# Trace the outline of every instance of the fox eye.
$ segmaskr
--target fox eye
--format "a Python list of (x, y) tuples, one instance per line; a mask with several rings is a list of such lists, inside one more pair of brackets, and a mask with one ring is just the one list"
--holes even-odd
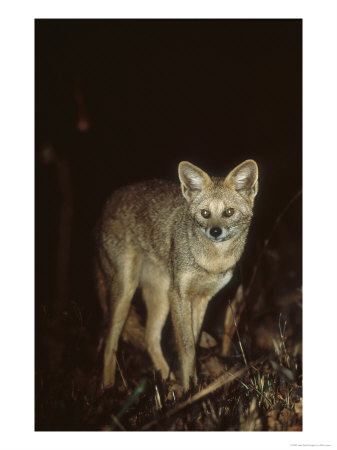
[(211, 214), (210, 211), (206, 210), (207, 209), (202, 209), (201, 211), (201, 215), (205, 218), (209, 218)]
[(224, 215), (227, 217), (229, 217), (233, 215), (234, 213), (234, 208), (227, 208), (226, 210), (225, 208)]

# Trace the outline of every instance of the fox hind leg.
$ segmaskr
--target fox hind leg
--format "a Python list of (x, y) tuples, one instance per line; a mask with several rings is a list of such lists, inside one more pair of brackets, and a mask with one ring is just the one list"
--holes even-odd
[(127, 318), (133, 296), (137, 288), (139, 281), (139, 277), (141, 262), (141, 255), (134, 250), (130, 248), (119, 259), (118, 264), (116, 264), (116, 271), (115, 276), (111, 280), (109, 288), (109, 292), (111, 305), (110, 312), (110, 320), (104, 354), (103, 383), (103, 387), (106, 388), (112, 387), (115, 383), (116, 361), (116, 354), (118, 346), (118, 341)]
[(169, 311), (169, 302), (168, 297), (169, 279), (168, 275), (161, 268), (148, 261), (143, 264), (141, 280), (142, 293), (147, 309), (147, 317), (145, 335), (145, 339), (147, 350), (153, 362), (155, 369), (161, 372), (162, 377), (165, 379), (169, 378), (170, 371), (169, 367), (162, 353), (161, 342), (162, 331), (166, 321)]

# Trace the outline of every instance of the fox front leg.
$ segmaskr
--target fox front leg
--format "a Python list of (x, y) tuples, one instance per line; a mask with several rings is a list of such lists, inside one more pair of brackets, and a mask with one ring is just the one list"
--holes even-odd
[(196, 367), (195, 345), (193, 332), (192, 311), (192, 306), (190, 300), (181, 297), (175, 289), (170, 289), (169, 294), (171, 309), (172, 320), (177, 344), (179, 357), (181, 365), (183, 388), (185, 392), (189, 389), (191, 376), (195, 384), (197, 380), (196, 373)]

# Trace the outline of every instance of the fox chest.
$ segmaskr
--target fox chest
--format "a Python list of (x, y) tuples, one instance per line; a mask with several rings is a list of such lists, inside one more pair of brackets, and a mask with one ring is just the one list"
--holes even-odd
[(224, 287), (228, 284), (231, 279), (233, 275), (233, 270), (228, 270), (227, 272), (219, 274), (211, 274), (206, 272), (202, 273), (200, 272), (196, 274), (187, 272), (181, 278), (181, 290), (186, 295), (184, 296), (192, 300), (197, 297), (204, 298), (211, 298)]
[(221, 285), (226, 277), (227, 272), (235, 266), (242, 252), (242, 249), (238, 243), (234, 243), (230, 241), (225, 241), (221, 243), (212, 243), (207, 240), (200, 243), (200, 245), (196, 248), (190, 248), (195, 262), (199, 267), (201, 272), (204, 271), (209, 274), (214, 274), (214, 280)]
[(214, 282), (220, 284), (225, 283), (226, 285), (227, 274), (231, 268), (232, 268), (236, 265), (237, 259), (234, 255), (220, 255), (216, 254), (212, 255), (200, 252), (194, 256), (195, 261), (201, 269), (206, 272), (206, 279), (208, 274), (214, 275)]

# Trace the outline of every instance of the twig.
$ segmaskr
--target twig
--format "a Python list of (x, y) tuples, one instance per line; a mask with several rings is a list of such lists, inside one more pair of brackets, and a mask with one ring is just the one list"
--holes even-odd
[(155, 385), (155, 400), (157, 408), (157, 410), (161, 410), (162, 409), (162, 405), (160, 396), (159, 391), (157, 385)]
[(235, 317), (233, 310), (232, 305), (230, 300), (228, 300), (229, 306), (230, 306), (233, 318), (233, 320), (235, 327), (239, 343), (241, 351), (243, 356), (244, 362), (246, 367), (248, 367), (247, 361), (245, 355), (241, 341)]
[(127, 384), (127, 383), (124, 376), (123, 375), (122, 371), (118, 362), (117, 355), (116, 358), (116, 363), (122, 379), (123, 383), (126, 389), (128, 387)]
[(284, 335), (287, 322), (287, 319), (284, 320), (284, 324), (283, 329), (282, 331), (281, 325), (281, 321), (282, 313), (280, 313), (279, 316), (279, 328), (282, 344), (284, 353), (286, 353), (285, 341), (284, 340)]
[[(111, 418), (120, 430), (125, 431), (127, 431), (125, 427), (123, 426), (115, 415), (111, 414)], [(114, 426), (110, 428), (110, 431), (114, 431), (113, 430), (115, 426)]]
[(208, 386), (185, 401), (179, 404), (174, 408), (168, 411), (158, 419), (152, 421), (142, 427), (142, 430), (147, 430), (154, 426), (160, 421), (168, 418), (195, 402), (205, 397), (221, 387), (229, 384), (241, 376), (248, 371), (249, 367), (244, 368), (239, 370), (233, 374), (227, 373), (221, 376), (213, 382)]
[(281, 321), (282, 313), (280, 313), (279, 318), (279, 328), (281, 339), (283, 350), (283, 354), (285, 358), (286, 363), (288, 366), (289, 369), (290, 367), (289, 356), (286, 349), (284, 336), (287, 322), (287, 321), (286, 317), (284, 320), (283, 329), (282, 331), (281, 325)]

